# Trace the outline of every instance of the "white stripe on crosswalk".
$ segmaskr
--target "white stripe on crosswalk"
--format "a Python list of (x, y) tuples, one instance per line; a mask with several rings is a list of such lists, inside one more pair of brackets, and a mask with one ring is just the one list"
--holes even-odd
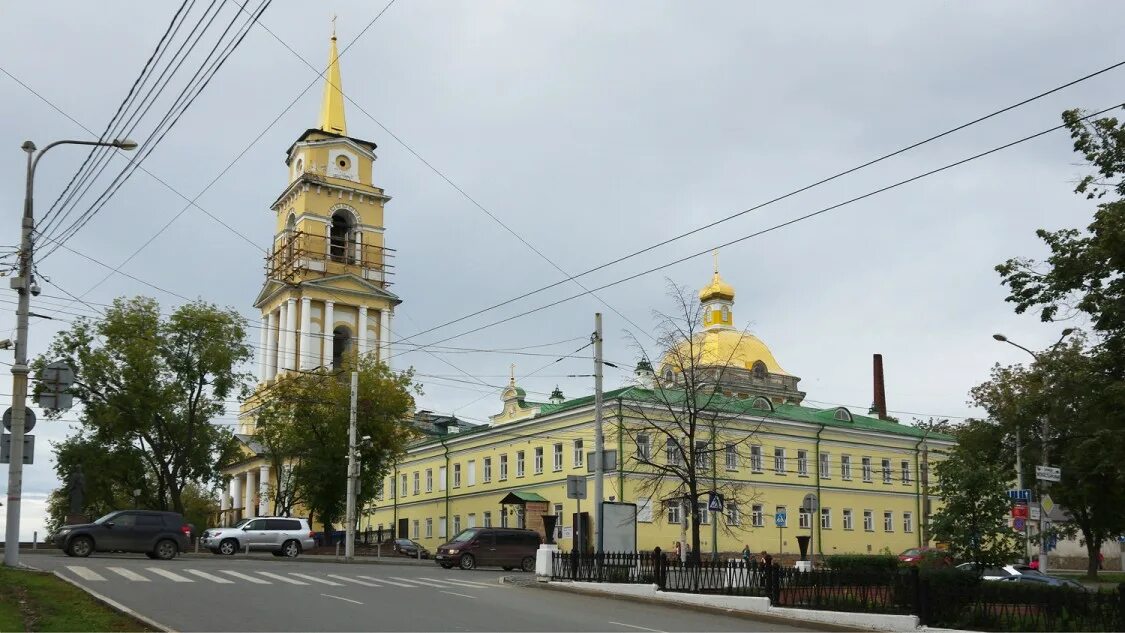
[(148, 582), (151, 580), (126, 568), (116, 567), (107, 567), (108, 570), (114, 572), (131, 581), (142, 582)]
[(297, 585), (307, 586), (308, 583), (292, 579), (282, 575), (264, 571), (259, 571), (255, 573), (286, 583)]
[(190, 569), (184, 569), (183, 571), (211, 581), (220, 584), (233, 584), (233, 581), (217, 576), (208, 573), (200, 570)]
[(150, 572), (162, 576), (171, 580), (174, 582), (183, 583), (195, 582), (188, 578), (162, 568), (145, 568)]
[(332, 586), (343, 586), (339, 583), (335, 582), (326, 580), (309, 575), (300, 573), (290, 572), (289, 575), (315, 582)]
[(376, 584), (372, 582), (367, 582), (363, 580), (358, 580), (339, 575), (333, 574), (326, 574), (328, 577), (364, 586), (376, 588), (382, 588), (381, 585)]
[(227, 570), (219, 570), (220, 572), (239, 579), (255, 584), (271, 584), (269, 581), (235, 571)]
[(455, 586), (473, 588), (492, 588), (492, 586), (475, 583), (468, 581), (429, 578), (427, 577), (422, 580), (428, 580)]
[(368, 576), (358, 576), (358, 577), (366, 580), (370, 580), (395, 586), (405, 588), (419, 588), (417, 585), (409, 584), (383, 578), (375, 578)]
[(91, 581), (105, 581), (106, 579), (96, 572), (86, 567), (80, 566), (67, 566), (68, 569), (83, 579)]
[(389, 577), (395, 580), (417, 583), (422, 585), (444, 589), (450, 586), (438, 582), (415, 578)]

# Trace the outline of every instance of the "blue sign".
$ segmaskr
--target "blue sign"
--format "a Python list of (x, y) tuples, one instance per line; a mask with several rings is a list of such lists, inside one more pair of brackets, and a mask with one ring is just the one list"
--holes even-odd
[(1022, 518), (1015, 518), (1013, 521), (1013, 526), (1014, 530), (1019, 531), (1024, 531), (1026, 527), (1026, 519)]
[(1031, 499), (1031, 489), (1009, 489), (1007, 492), (1010, 500), (1015, 501), (1022, 501), (1029, 502)]
[(776, 526), (780, 528), (785, 527), (787, 519), (787, 515), (784, 511), (775, 513), (775, 522)]
[(708, 510), (714, 512), (722, 512), (724, 507), (723, 504), (723, 499), (721, 494), (714, 492), (709, 492)]
[(1046, 551), (1053, 551), (1057, 546), (1057, 542), (1058, 540), (1056, 536), (1049, 536), (1046, 542)]

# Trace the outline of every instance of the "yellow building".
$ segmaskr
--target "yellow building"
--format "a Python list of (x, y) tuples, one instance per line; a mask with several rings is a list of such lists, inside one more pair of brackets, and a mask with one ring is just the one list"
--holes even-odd
[[(701, 506), (701, 551), (739, 552), (746, 543), (755, 551), (797, 553), (797, 535), (814, 533), (814, 549), (823, 554), (898, 551), (925, 544), (921, 525), (928, 495), (920, 474), (927, 459), (952, 447), (952, 438), (839, 408), (818, 409), (801, 406), (804, 393), (796, 389), (800, 379), (785, 372), (763, 341), (733, 329), (734, 289), (716, 273), (700, 294), (704, 328), (694, 340), (699, 374), (716, 371), (715, 434), (702, 488), (729, 491), (725, 511), (716, 517)], [(593, 478), (587, 463), (594, 444), (594, 404), (591, 396), (567, 400), (557, 391), (548, 403), (529, 402), (513, 377), (502, 394), (503, 409), (486, 424), (466, 429), (442, 417), (450, 432), (435, 429), (432, 435), (410, 447), (384, 483), (374, 510), (362, 519), (361, 528), (392, 529), (397, 536), (416, 539), (431, 550), (462, 529), (483, 526), (522, 526), (543, 531), (543, 514), (560, 516), (560, 548), (573, 548), (578, 502), (567, 498), (565, 483), (569, 474)], [(653, 424), (664, 404), (655, 389), (660, 385), (675, 387), (680, 367), (673, 355), (663, 361), (656, 377), (647, 361), (638, 364), (636, 385), (605, 392), (603, 431), (607, 450), (616, 450), (621, 467), (605, 475), (605, 499), (638, 505), (637, 544), (641, 549), (670, 548), (679, 539), (682, 504), (675, 496), (676, 481), (655, 487), (651, 464), (667, 464), (683, 458)], [(821, 505), (815, 514), (800, 511), (804, 497), (815, 493)], [(582, 503), (582, 513), (593, 513), (592, 499)]]
[[(270, 208), (275, 216), (275, 231), (265, 268), (265, 281), (253, 305), (261, 311), (259, 350), (259, 390), (289, 372), (336, 366), (350, 353), (370, 354), (389, 363), (393, 312), (400, 299), (388, 290), (391, 252), (384, 244), (384, 205), (391, 199), (375, 183), (376, 144), (348, 135), (336, 41), (333, 34), (318, 126), (304, 132), (286, 151), (287, 184)], [(242, 444), (242, 459), (222, 469), (229, 480), (229, 489), (221, 501), (224, 522), (271, 513), (270, 493), (278, 484), (278, 473), (272, 473), (261, 448), (253, 439), (255, 401), (253, 397), (243, 405), (237, 437)]]

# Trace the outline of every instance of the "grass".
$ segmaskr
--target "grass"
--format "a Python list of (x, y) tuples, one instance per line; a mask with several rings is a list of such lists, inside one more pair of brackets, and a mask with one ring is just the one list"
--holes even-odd
[(46, 573), (0, 567), (0, 631), (152, 631), (145, 625), (102, 604), (80, 589)]
[[(1105, 571), (1098, 571), (1097, 582), (1102, 583), (1113, 583), (1111, 584), (1125, 583), (1125, 572)], [(1080, 580), (1086, 579), (1085, 572), (1073, 571), (1063, 571), (1053, 572), (1052, 570), (1051, 575), (1063, 576)]]

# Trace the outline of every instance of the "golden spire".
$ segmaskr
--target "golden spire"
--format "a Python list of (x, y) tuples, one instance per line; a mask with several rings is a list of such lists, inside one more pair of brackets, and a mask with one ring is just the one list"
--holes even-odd
[(344, 98), (336, 44), (335, 23), (336, 17), (332, 16), (333, 33), (331, 39), (328, 69), (326, 73), (322, 104), (319, 121), (318, 128), (327, 132), (343, 135), (347, 135), (344, 107)]
[(734, 297), (734, 288), (720, 277), (718, 263), (718, 250), (713, 251), (714, 267), (712, 281), (699, 292), (700, 301), (705, 302), (715, 298), (733, 301)]

